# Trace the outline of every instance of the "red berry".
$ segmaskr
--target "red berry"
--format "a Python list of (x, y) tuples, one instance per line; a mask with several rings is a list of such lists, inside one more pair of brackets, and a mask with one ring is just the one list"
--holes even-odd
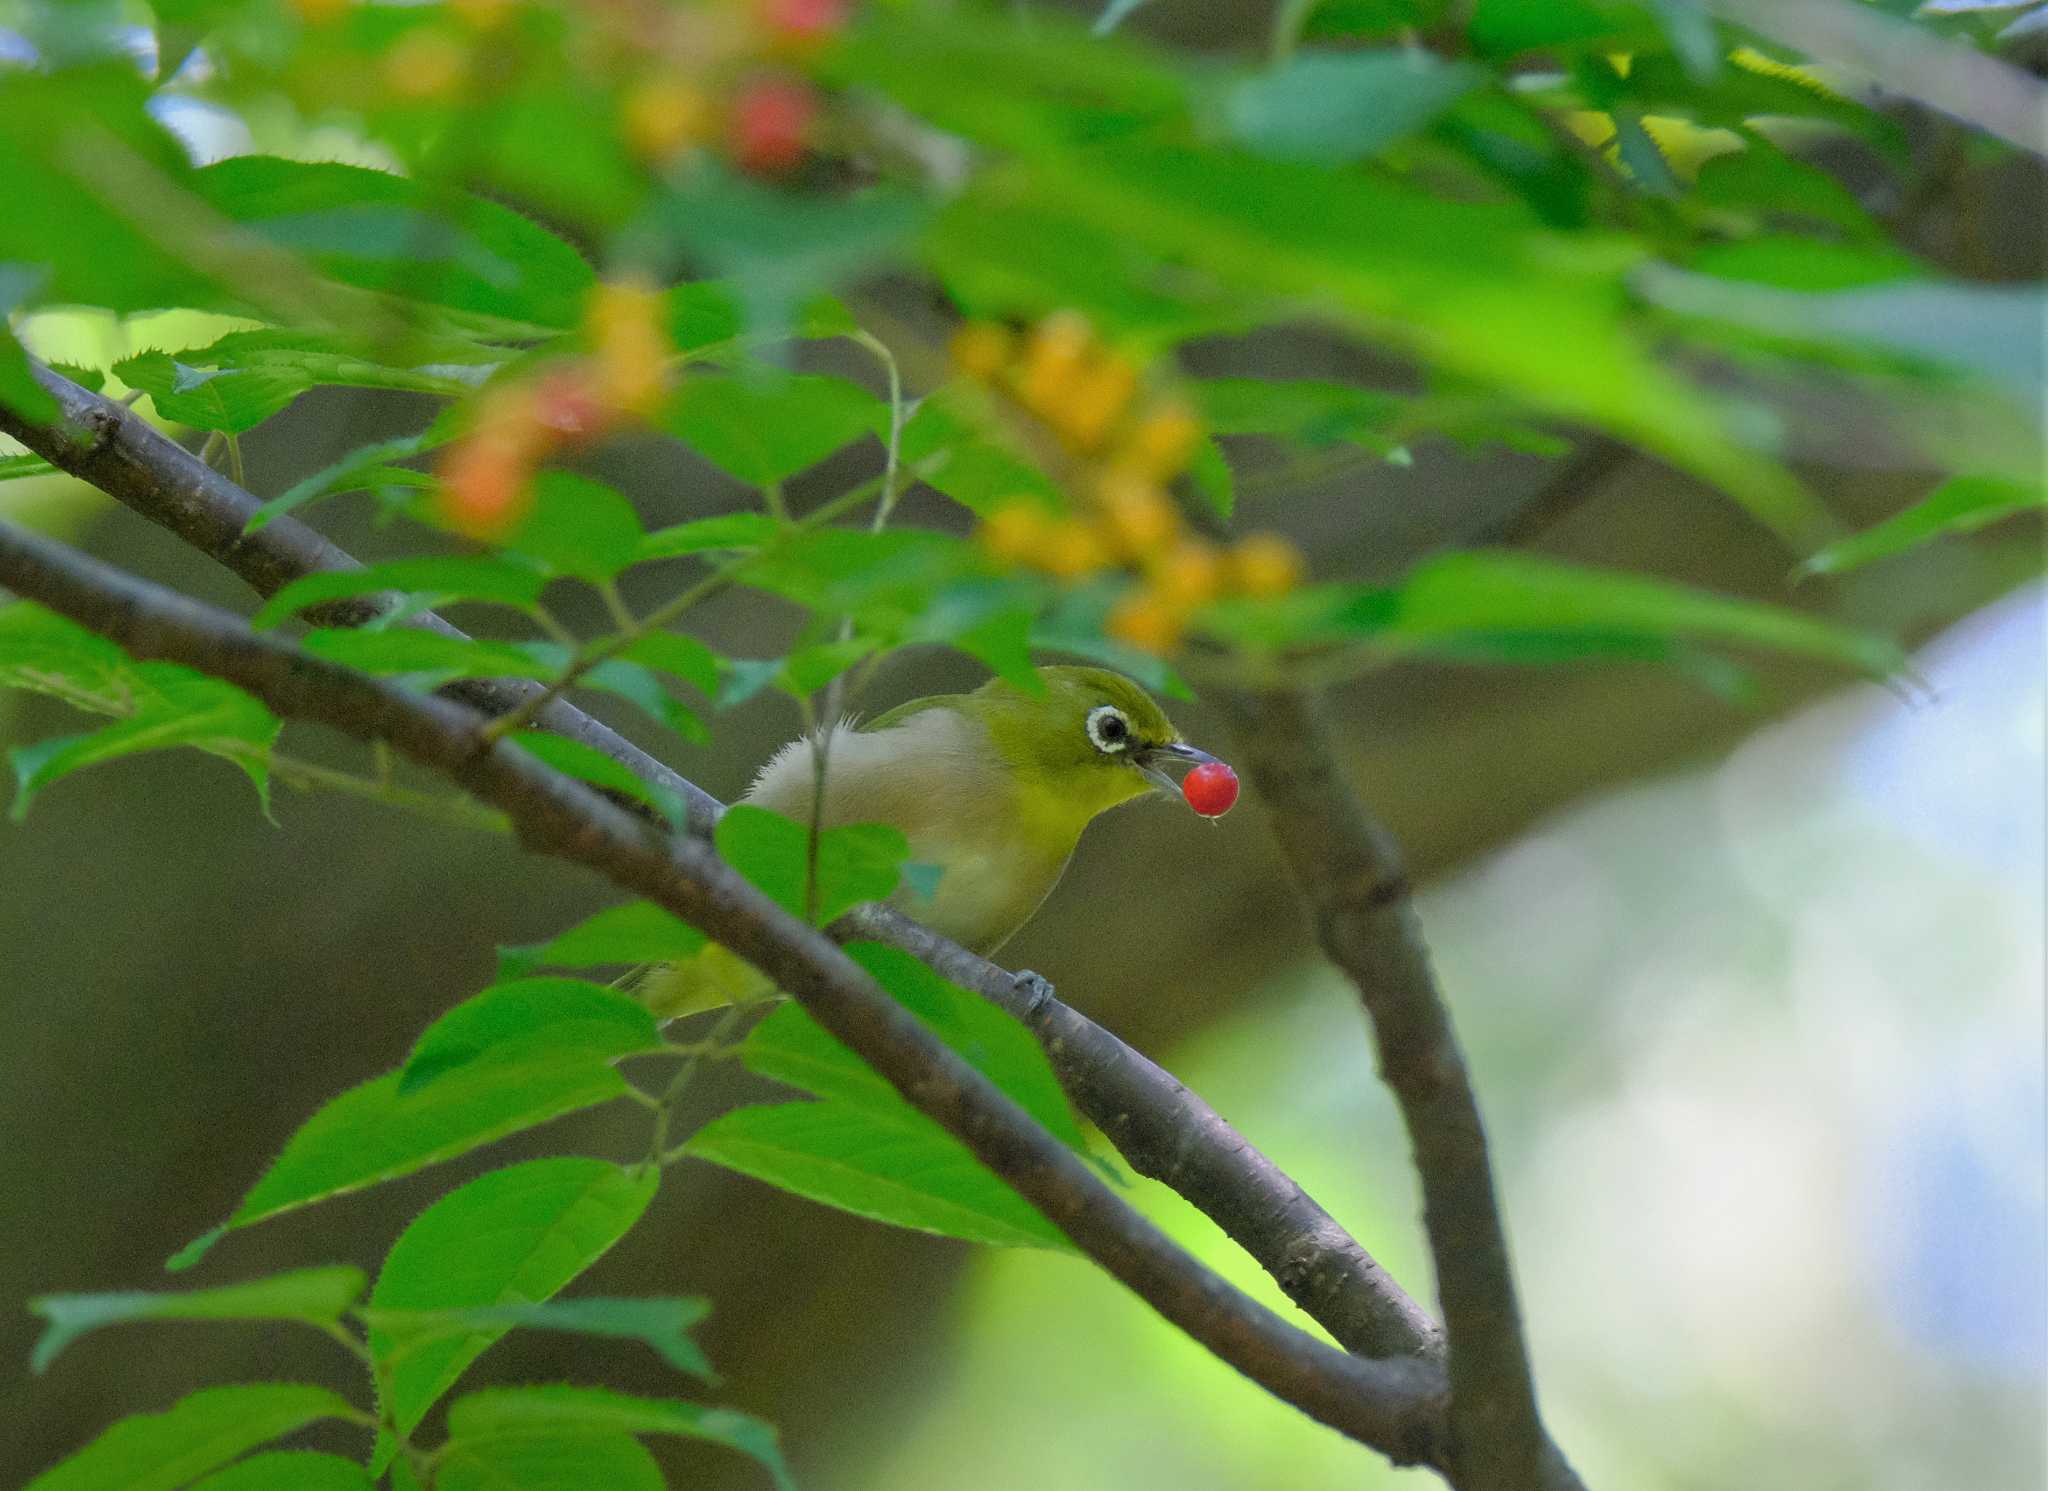
[(1183, 796), (1195, 812), (1206, 817), (1217, 817), (1227, 812), (1236, 802), (1238, 795), (1238, 779), (1232, 768), (1223, 762), (1209, 762), (1196, 766), (1182, 781)]
[(733, 102), (729, 128), (729, 145), (733, 158), (743, 169), (759, 174), (774, 175), (788, 172), (803, 161), (808, 135), (818, 111), (816, 96), (805, 83), (782, 79), (765, 79), (749, 84)]
[(761, 7), (762, 18), (770, 30), (789, 40), (802, 42), (821, 39), (839, 30), (847, 18), (848, 0), (763, 0)]
[(534, 392), (534, 416), (542, 426), (570, 439), (581, 439), (597, 433), (608, 421), (610, 413), (587, 370), (579, 367), (561, 367), (549, 371), (539, 382)]

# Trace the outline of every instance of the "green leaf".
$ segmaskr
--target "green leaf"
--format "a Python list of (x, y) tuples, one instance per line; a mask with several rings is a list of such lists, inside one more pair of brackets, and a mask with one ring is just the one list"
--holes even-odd
[(568, 471), (545, 468), (531, 482), (533, 509), (504, 543), (506, 547), (534, 559), (551, 572), (594, 582), (607, 581), (638, 559), (643, 535), (639, 519), (631, 503), (612, 486)]
[(136, 693), (135, 666), (118, 645), (64, 617), (26, 600), (0, 604), (0, 686), (48, 693), (86, 707), (97, 707), (111, 712)]
[(706, 936), (661, 907), (643, 900), (603, 910), (547, 942), (499, 949), (500, 977), (518, 977), (543, 966), (578, 967), (669, 962), (692, 956), (706, 944)]
[(607, 659), (588, 670), (580, 681), (580, 686), (612, 693), (629, 701), (692, 743), (701, 744), (708, 741), (708, 733), (694, 712), (671, 692), (652, 671), (625, 656)]
[[(31, 454), (0, 456), (0, 482), (43, 476), (54, 472), (58, 469), (41, 457)], [(4, 400), (4, 394), (0, 394), (0, 400)]]
[(313, 384), (311, 379), (286, 369), (223, 370), (189, 365), (157, 350), (116, 362), (112, 371), (126, 383), (149, 394), (158, 415), (166, 421), (229, 434), (244, 433), (287, 407)]
[(503, 605), (531, 612), (549, 577), (532, 566), (490, 556), (408, 556), (352, 570), (319, 572), (300, 577), (277, 591), (251, 619), (257, 629), (275, 626), (297, 612), (320, 603), (390, 590), (432, 598), (430, 605), (459, 600)]
[(693, 686), (707, 696), (716, 695), (719, 681), (719, 660), (710, 648), (693, 637), (679, 633), (657, 630), (645, 632), (631, 642), (621, 654), (622, 658), (659, 670)]
[(610, 1065), (597, 1060), (552, 1069), (481, 1059), (410, 1094), (401, 1093), (398, 1071), (370, 1080), (331, 1100), (295, 1134), (280, 1157), (229, 1218), (229, 1228), (240, 1228), (310, 1203), (413, 1172), (571, 1112), (617, 1098), (625, 1093), (626, 1083)]
[(683, 383), (671, 400), (663, 422), (669, 432), (739, 480), (756, 487), (772, 486), (815, 464), (864, 435), (879, 434), (887, 428), (888, 405), (858, 385), (827, 375), (693, 377)]
[(537, 730), (525, 730), (508, 742), (557, 771), (597, 787), (629, 796), (649, 804), (679, 831), (687, 824), (687, 803), (673, 790), (648, 781), (615, 760), (585, 743)]
[(1883, 679), (1907, 667), (1903, 653), (1892, 643), (1780, 607), (1723, 596), (1639, 575), (1579, 567), (1520, 553), (1481, 551), (1451, 554), (1423, 563), (1396, 590), (1352, 592), (1332, 619), (1333, 630), (1426, 648), (1453, 647), (1490, 635), (1548, 640), (1561, 657), (1580, 638), (1585, 656), (1612, 653), (1623, 639), (1739, 646), (1816, 658)]
[(964, 389), (941, 389), (922, 401), (902, 430), (900, 457), (926, 483), (982, 516), (1021, 496), (1037, 497), (1059, 508), (1065, 501), (1051, 480), (972, 418), (972, 402)]
[(1312, 449), (1350, 442), (1384, 455), (1396, 445), (1390, 430), (1404, 411), (1405, 401), (1385, 392), (1330, 381), (1225, 378), (1198, 381), (1190, 387), (1208, 429), (1219, 435), (1257, 434), (1281, 437)]
[(906, 1105), (901, 1114), (886, 1116), (876, 1110), (830, 1100), (743, 1107), (719, 1117), (690, 1137), (684, 1152), (809, 1199), (882, 1222), (993, 1245), (1069, 1248), (1063, 1236), (941, 1128)]
[(659, 1175), (651, 1168), (629, 1170), (600, 1160), (566, 1157), (526, 1162), (480, 1176), (434, 1203), (403, 1232), (383, 1264), (371, 1296), (369, 1344), (389, 1374), (387, 1410), (402, 1431), (410, 1432), (475, 1358), (502, 1336), (512, 1323), (458, 1318), (464, 1309), (533, 1305), (547, 1300), (601, 1258), (640, 1218), (656, 1191)]
[(1443, 61), (1420, 49), (1399, 48), (1367, 51), (1299, 53), (1280, 67), (1239, 82), (1228, 94), (1224, 108), (1232, 135), (1257, 151), (1276, 156), (1340, 162), (1368, 158), (1430, 122), (1487, 77), (1483, 69), (1469, 64)]
[(170, 664), (137, 664), (131, 674), (150, 690), (134, 697), (134, 714), (89, 733), (45, 740), (9, 751), (18, 786), (10, 812), (17, 822), (25, 816), (33, 799), (52, 783), (83, 767), (145, 752), (181, 746), (193, 746), (236, 762), (267, 798), (267, 754), (282, 724), (260, 701), (225, 682)]
[(682, 523), (647, 534), (640, 543), (637, 558), (641, 561), (710, 552), (746, 552), (765, 546), (777, 536), (777, 526), (767, 514), (749, 511), (726, 514)]
[(598, 1430), (636, 1434), (675, 1435), (722, 1445), (754, 1458), (768, 1470), (779, 1491), (794, 1491), (794, 1484), (783, 1461), (775, 1427), (743, 1412), (678, 1400), (631, 1396), (599, 1388), (553, 1385), (488, 1390), (470, 1394), (450, 1405), (449, 1426), (451, 1439), (485, 1438), (547, 1430)]
[(578, 1299), (413, 1311), (372, 1310), (366, 1313), (372, 1324), (393, 1334), (395, 1356), (408, 1355), (424, 1343), (475, 1330), (522, 1328), (640, 1340), (676, 1369), (714, 1383), (718, 1377), (687, 1330), (708, 1315), (709, 1303), (701, 1298), (657, 1297), (608, 1298), (586, 1297)]
[(193, 1484), (190, 1491), (372, 1491), (373, 1481), (361, 1465), (335, 1455), (311, 1451), (271, 1451), (246, 1458)]
[(743, 563), (738, 577), (742, 583), (775, 593), (821, 612), (849, 614), (884, 625), (905, 622), (923, 612), (942, 588), (960, 579), (987, 571), (984, 559), (972, 545), (949, 534), (901, 527), (883, 532), (827, 527), (798, 532)]
[(309, 1385), (273, 1383), (202, 1389), (160, 1413), (131, 1416), (112, 1425), (87, 1446), (32, 1481), (24, 1491), (173, 1491), (262, 1443), (324, 1418), (361, 1419), (360, 1411), (329, 1390)]
[(325, 1328), (338, 1322), (363, 1291), (365, 1280), (361, 1271), (348, 1265), (297, 1270), (250, 1282), (182, 1293), (127, 1292), (44, 1296), (29, 1300), (28, 1309), (49, 1322), (30, 1359), (31, 1371), (41, 1374), (72, 1341), (92, 1330), (126, 1321), (168, 1319), (227, 1321), (288, 1320)]
[(211, 208), (277, 246), (302, 255), (321, 273), (344, 284), (514, 325), (564, 329), (573, 326), (595, 277), (588, 264), (567, 243), (510, 209), (436, 185), (350, 165), (247, 155), (223, 160), (193, 173), (192, 188)]
[(2019, 513), (2048, 509), (2048, 488), (1993, 477), (1965, 476), (1948, 480), (1920, 502), (1868, 529), (1831, 545), (1809, 557), (1798, 569), (1801, 574), (1837, 574), (1901, 554), (1940, 537), (1970, 533)]
[(0, 263), (0, 402), (28, 421), (44, 422), (56, 418), (59, 411), (54, 397), (35, 379), (27, 355), (7, 323), (12, 313), (37, 292), (46, 277), (45, 270), (34, 264)]
[(451, 1442), (442, 1453), (434, 1483), (435, 1491), (590, 1491), (601, 1486), (606, 1491), (663, 1491), (666, 1485), (656, 1461), (636, 1439), (624, 1434), (562, 1431)]
[(418, 675), (434, 686), (458, 678), (502, 677), (551, 680), (562, 670), (516, 644), (449, 636), (415, 627), (396, 626), (381, 630), (358, 628), (315, 628), (300, 639), (300, 646), (317, 657), (377, 675)]
[(525, 977), (498, 983), (450, 1010), (425, 1030), (401, 1070), (398, 1093), (405, 1097), (477, 1061), (568, 1068), (660, 1047), (662, 1039), (655, 1019), (640, 1003), (620, 992), (592, 982), (560, 977)]
[[(751, 804), (736, 804), (719, 820), (713, 839), (720, 856), (783, 909), (800, 918), (805, 915), (809, 835), (803, 824)], [(855, 824), (825, 830), (818, 837), (816, 875), (816, 924), (823, 926), (862, 902), (885, 899), (895, 891), (909, 847), (901, 831), (879, 824)]]
[(456, 431), (452, 421), (438, 420), (420, 434), (375, 442), (361, 447), (299, 481), (277, 497), (262, 504), (246, 523), (244, 531), (253, 533), (283, 515), (311, 501), (371, 484), (374, 476), (395, 461), (411, 458), (452, 440)]
[[(1466, 34), (1475, 50), (1483, 56), (1502, 60), (1528, 51), (1603, 42), (1619, 42), (1628, 37), (1628, 29), (1620, 8), (1590, 0), (1476, 0)], [(1635, 39), (1652, 39), (1647, 27), (1639, 27)]]

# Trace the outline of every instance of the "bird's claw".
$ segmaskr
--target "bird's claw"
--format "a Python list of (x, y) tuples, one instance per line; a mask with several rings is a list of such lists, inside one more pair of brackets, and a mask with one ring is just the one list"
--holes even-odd
[(1020, 970), (1013, 977), (1013, 987), (1027, 1002), (1024, 1019), (1028, 1022), (1036, 1019), (1043, 1008), (1055, 995), (1054, 985), (1042, 975), (1030, 970)]

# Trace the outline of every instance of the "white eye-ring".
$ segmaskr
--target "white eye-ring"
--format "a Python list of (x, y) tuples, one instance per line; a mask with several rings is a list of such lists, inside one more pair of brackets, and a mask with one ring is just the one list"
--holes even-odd
[(1103, 704), (1091, 709), (1086, 718), (1086, 728), (1089, 739), (1098, 751), (1108, 754), (1124, 752), (1129, 748), (1131, 735), (1129, 723), (1122, 711), (1113, 705)]

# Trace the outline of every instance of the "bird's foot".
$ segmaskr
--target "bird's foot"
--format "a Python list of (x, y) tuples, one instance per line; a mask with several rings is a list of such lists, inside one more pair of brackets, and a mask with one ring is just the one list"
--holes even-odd
[(1054, 998), (1055, 990), (1054, 985), (1042, 975), (1030, 970), (1019, 970), (1013, 977), (1013, 987), (1027, 1002), (1023, 1017), (1026, 1023), (1035, 1022), (1046, 1004)]

